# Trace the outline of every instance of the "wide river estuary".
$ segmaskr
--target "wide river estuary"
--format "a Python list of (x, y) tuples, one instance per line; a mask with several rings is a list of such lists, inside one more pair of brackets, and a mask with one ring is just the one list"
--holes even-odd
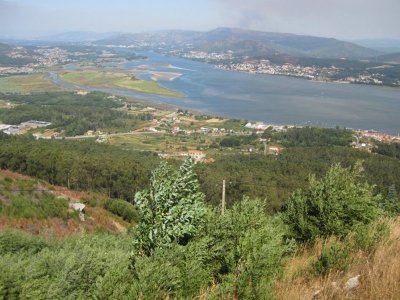
[(186, 98), (174, 98), (157, 96), (114, 89), (110, 90), (104, 90), (117, 94), (134, 96), (144, 99), (155, 100), (185, 108), (193, 109), (215, 115), (280, 124), (313, 125), (327, 127), (341, 126), (357, 129), (372, 129), (393, 134), (400, 132), (400, 88), (316, 82), (283, 76), (261, 75), (227, 71), (216, 69), (213, 65), (177, 58), (164, 56), (153, 52), (140, 53), (148, 58), (134, 61), (118, 66), (128, 69), (136, 69), (141, 66), (147, 71), (137, 77), (148, 80), (151, 76), (148, 71), (158, 71), (179, 73), (183, 75), (173, 80), (159, 80), (160, 84), (166, 87), (186, 94)]

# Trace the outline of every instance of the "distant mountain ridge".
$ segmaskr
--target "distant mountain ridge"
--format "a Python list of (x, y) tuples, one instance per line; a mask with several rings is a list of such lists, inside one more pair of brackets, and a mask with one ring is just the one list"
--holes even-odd
[(141, 42), (148, 43), (172, 43), (189, 46), (195, 50), (214, 51), (226, 51), (231, 50), (242, 55), (261, 56), (271, 54), (285, 54), (296, 56), (326, 58), (333, 58), (364, 59), (379, 56), (381, 52), (348, 42), (343, 41), (332, 38), (327, 38), (284, 33), (266, 32), (222, 27), (206, 32), (186, 31), (180, 30), (151, 32), (134, 34), (117, 35), (95, 42), (100, 45), (128, 45)]
[(58, 42), (91, 42), (102, 39), (106, 39), (110, 37), (117, 35), (121, 33), (115, 32), (101, 33), (97, 32), (85, 31), (77, 31), (73, 32), (68, 32), (57, 34), (45, 36), (38, 37), (37, 40), (45, 41)]
[(138, 33), (125, 33), (112, 36), (108, 38), (96, 41), (96, 44), (105, 45), (128, 45), (134, 43), (140, 42), (153, 43), (166, 43), (170, 42), (177, 43), (187, 43), (192, 42), (196, 39), (203, 35), (205, 33), (195, 31), (175, 30), (168, 30), (166, 31), (154, 31)]

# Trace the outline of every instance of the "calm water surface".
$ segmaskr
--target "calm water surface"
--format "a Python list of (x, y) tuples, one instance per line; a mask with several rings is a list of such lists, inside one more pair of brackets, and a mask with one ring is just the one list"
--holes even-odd
[[(173, 81), (160, 81), (160, 85), (185, 93), (188, 97), (181, 99), (149, 95), (121, 90), (102, 89), (109, 92), (139, 97), (145, 99), (157, 100), (182, 107), (199, 110), (207, 113), (234, 118), (262, 121), (278, 124), (307, 124), (332, 127), (337, 125), (359, 129), (374, 129), (394, 134), (400, 132), (400, 89), (385, 87), (315, 82), (287, 77), (249, 74), (215, 69), (213, 65), (170, 57), (151, 52), (147, 53), (138, 53), (149, 57), (145, 60), (139, 60), (121, 65), (127, 69), (135, 69), (143, 64), (149, 70), (181, 73), (183, 75)], [(138, 76), (143, 79), (149, 79), (149, 75), (144, 73)]]

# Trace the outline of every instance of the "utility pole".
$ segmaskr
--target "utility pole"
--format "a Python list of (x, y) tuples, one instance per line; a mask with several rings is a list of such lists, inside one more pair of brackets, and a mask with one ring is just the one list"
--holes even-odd
[(70, 188), (70, 172), (67, 172), (67, 186), (69, 190)]
[(224, 179), (223, 181), (222, 194), (221, 211), (221, 215), (224, 215), (226, 203), (225, 200), (226, 202), (225, 196), (226, 198), (226, 182)]
[(356, 146), (358, 147), (360, 143), (360, 137), (357, 133), (355, 136), (356, 140)]
[(264, 155), (267, 156), (267, 142), (264, 141)]

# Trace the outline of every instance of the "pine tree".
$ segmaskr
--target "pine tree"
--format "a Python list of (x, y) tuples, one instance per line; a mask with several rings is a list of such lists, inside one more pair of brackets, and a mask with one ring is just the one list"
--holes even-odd
[(389, 216), (395, 216), (400, 214), (400, 201), (397, 192), (396, 187), (394, 184), (389, 187), (387, 196), (381, 204), (381, 206), (384, 210)]
[(398, 197), (396, 187), (394, 184), (390, 186), (388, 192), (387, 200), (392, 202), (396, 202), (398, 201)]
[(374, 186), (362, 181), (363, 171), (362, 165), (359, 161), (352, 170), (342, 168), (339, 164), (333, 165), (323, 179), (317, 180), (314, 175), (310, 178), (309, 187), (305, 190), (295, 192), (288, 201), (286, 211), (283, 216), (285, 221), (290, 227), (295, 238), (302, 241), (312, 241), (321, 236), (337, 235), (343, 237), (358, 225), (368, 224), (376, 220), (380, 212), (378, 208), (378, 204), (381, 199), (380, 195), (374, 196), (373, 191)]

